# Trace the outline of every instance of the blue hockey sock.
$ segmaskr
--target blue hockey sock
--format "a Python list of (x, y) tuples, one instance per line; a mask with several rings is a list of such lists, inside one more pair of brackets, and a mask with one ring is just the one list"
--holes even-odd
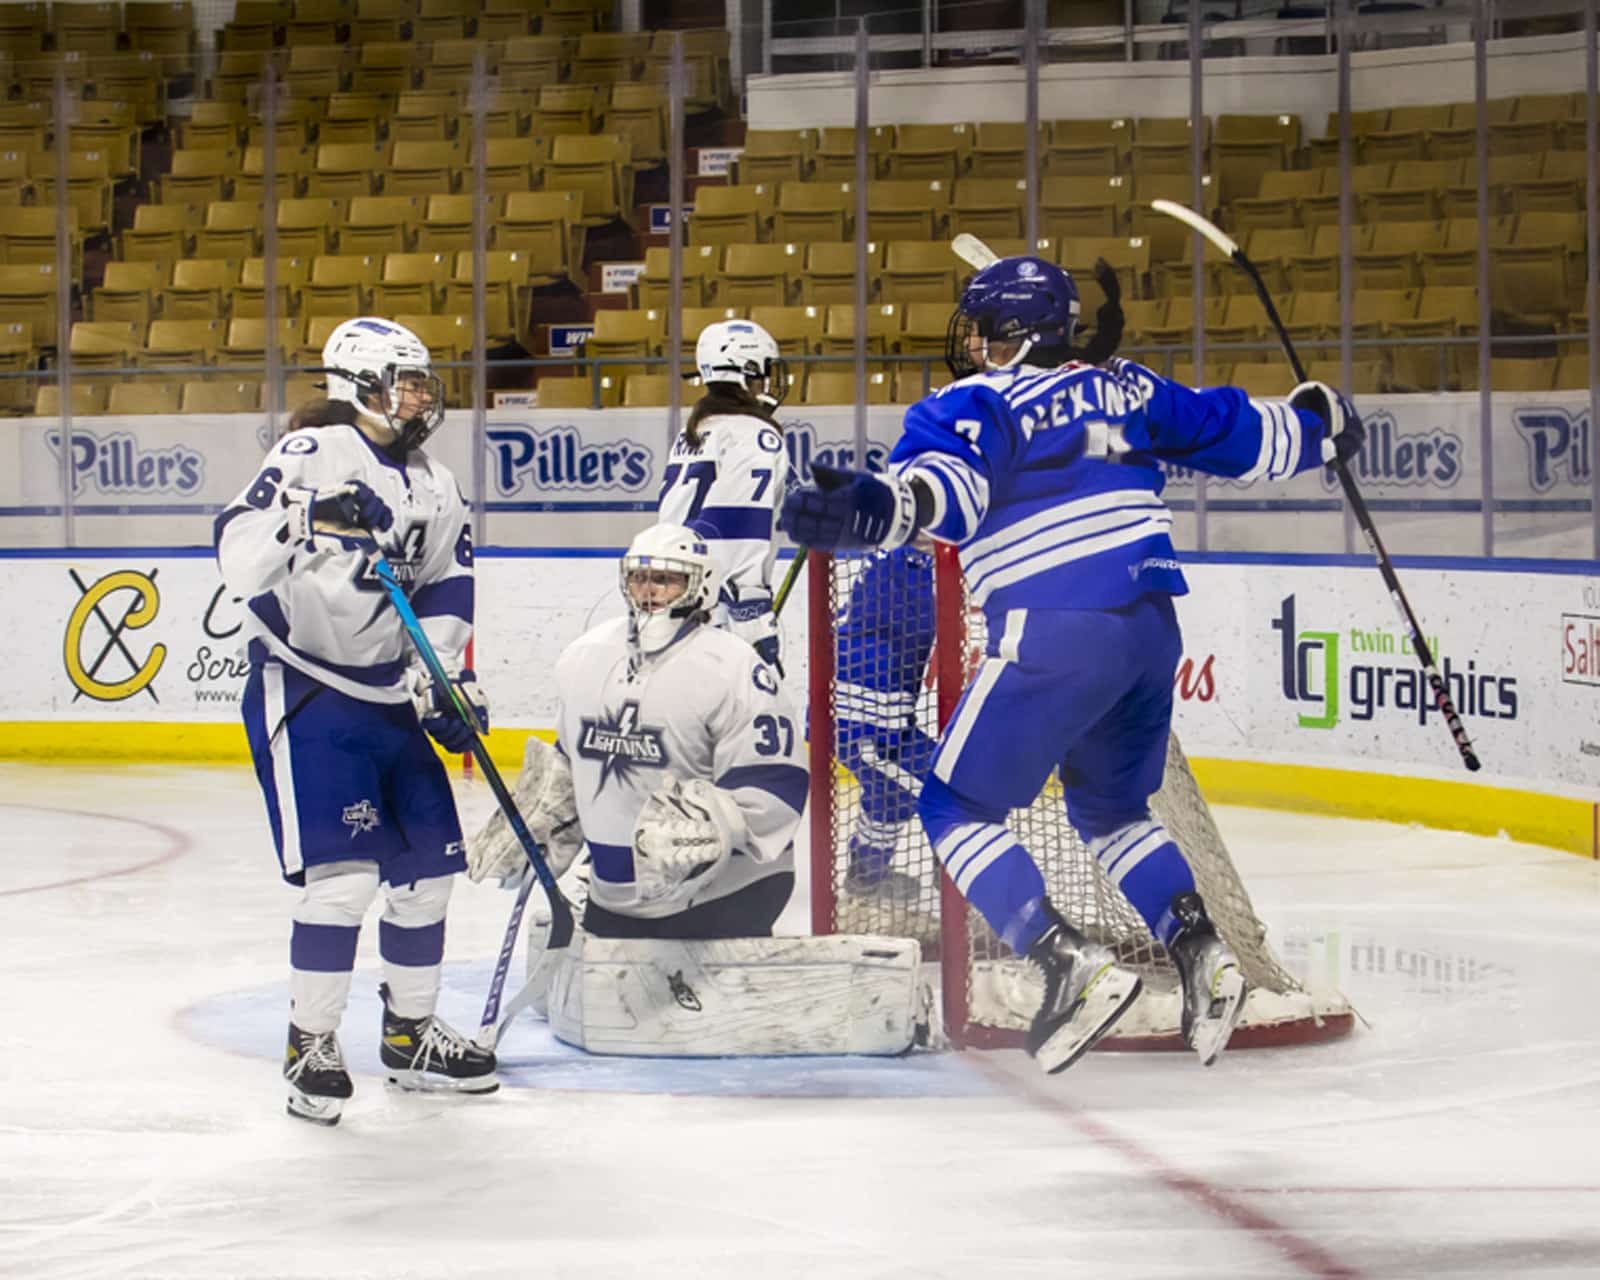
[(1102, 869), (1135, 908), (1164, 947), (1176, 932), (1177, 922), (1170, 909), (1175, 896), (1195, 889), (1193, 874), (1185, 858), (1164, 827), (1148, 818), (1087, 841)]
[(1000, 818), (984, 814), (932, 775), (925, 782), (920, 808), (928, 838), (958, 889), (996, 934), (1020, 955), (1043, 933), (1048, 922), (1040, 911), (1045, 888), (1039, 868)]

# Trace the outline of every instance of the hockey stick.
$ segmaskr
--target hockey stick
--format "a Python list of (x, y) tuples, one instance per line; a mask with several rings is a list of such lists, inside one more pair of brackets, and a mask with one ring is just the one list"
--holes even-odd
[(999, 261), (999, 257), (988, 245), (972, 234), (963, 232), (955, 236), (951, 243), (951, 250), (965, 262), (976, 270), (981, 270)]
[[(1337, 457), (1331, 464), (1395, 605), (1466, 768), (1478, 771), (1481, 765), (1388, 554), (1346, 461)], [(1235, 242), (1206, 218), (1175, 202), (1157, 198), (1150, 207), (1181, 222), (1207, 239), (1246, 274), (1259, 298), (1298, 382), (1309, 380), (1259, 271)]]
[(780, 614), (795, 585), (802, 567), (805, 562), (809, 548), (801, 546), (788, 569), (773, 600), (772, 611), (775, 618)]
[[(559, 888), (539, 846), (521, 816), (478, 731), (477, 720), (445, 670), (382, 550), (374, 544), (372, 551), (373, 568), (436, 687), (446, 691), (452, 708), (471, 733), (470, 750), (506, 819), (530, 861), (532, 871), (545, 891), (553, 915), (546, 950), (559, 950), (570, 945), (575, 927), (571, 909)], [(492, 1025), (497, 1019), (498, 1009), (522, 911), (531, 892), (532, 877), (525, 877), (486, 1001), (483, 1023)]]
[(477, 1033), (474, 1038), (479, 1047), (493, 1049), (498, 1041), (500, 1017), (500, 1004), (505, 982), (513, 956), (523, 916), (538, 876), (530, 864), (524, 875), (508, 920)]

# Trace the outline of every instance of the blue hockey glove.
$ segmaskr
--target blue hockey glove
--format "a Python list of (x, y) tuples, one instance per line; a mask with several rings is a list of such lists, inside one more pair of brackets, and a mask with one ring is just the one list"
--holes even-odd
[(393, 513), (387, 503), (364, 482), (352, 480), (327, 491), (289, 486), (283, 490), (281, 501), (289, 514), (289, 535), (294, 542), (315, 544), (316, 535), (332, 536), (348, 549), (370, 540), (365, 534), (389, 531), (394, 522)]
[(1325, 423), (1325, 434), (1322, 443), (1322, 462), (1331, 466), (1337, 462), (1347, 462), (1359, 453), (1366, 440), (1365, 430), (1359, 415), (1349, 400), (1335, 389), (1321, 382), (1309, 381), (1298, 385), (1288, 397), (1291, 407), (1316, 414)]
[[(426, 676), (421, 676), (412, 691), (412, 698), (424, 730), (446, 751), (463, 754), (471, 749), (473, 733), (454, 708), (448, 693)], [(465, 668), (451, 681), (474, 717), (478, 734), (487, 733), (489, 726), (488, 702), (476, 682), (475, 674), (470, 668)]]
[(812, 464), (814, 484), (798, 486), (785, 497), (779, 515), (779, 528), (800, 545), (829, 549), (851, 550), (881, 547), (892, 549), (905, 544), (917, 531), (917, 502), (910, 484), (894, 475), (834, 468), (821, 464)]

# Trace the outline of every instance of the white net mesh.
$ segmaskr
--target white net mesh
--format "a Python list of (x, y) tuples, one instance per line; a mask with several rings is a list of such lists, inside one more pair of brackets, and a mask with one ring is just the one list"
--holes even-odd
[[(939, 725), (939, 675), (963, 685), (985, 651), (983, 614), (963, 606), (936, 611), (932, 557), (904, 552), (835, 559), (827, 571), (830, 635), (812, 640), (813, 672), (832, 672), (827, 698), (836, 743), (832, 768), (817, 773), (832, 784), (820, 801), (830, 809), (831, 863), (817, 888), (832, 901), (832, 926), (838, 931), (918, 938), (927, 956), (943, 958), (946, 1011), (967, 1025), (948, 1028), (959, 1040), (969, 1026), (1024, 1027), (1037, 999), (1033, 970), (1013, 957), (976, 912), (961, 907), (956, 920), (941, 917), (940, 867), (915, 815), (914, 800)], [(1106, 875), (1068, 821), (1059, 780), (1053, 776), (1030, 808), (1013, 811), (1008, 824), (1042, 868), (1050, 899), (1070, 922), (1115, 950), (1122, 963), (1143, 973), (1151, 994), (1137, 1035), (1168, 1036), (1177, 1028), (1177, 973), (1137, 912)], [(1175, 737), (1169, 739), (1165, 780), (1150, 806), (1186, 854), (1212, 918), (1239, 956), (1261, 1018), (1280, 1024), (1288, 1014), (1321, 1025), (1328, 1012), (1349, 1016), (1344, 1002), (1313, 1004), (1278, 962)], [(940, 590), (961, 590), (953, 558), (939, 573)], [(961, 999), (951, 1000), (953, 979), (962, 983)], [(946, 710), (959, 690), (946, 692)]]

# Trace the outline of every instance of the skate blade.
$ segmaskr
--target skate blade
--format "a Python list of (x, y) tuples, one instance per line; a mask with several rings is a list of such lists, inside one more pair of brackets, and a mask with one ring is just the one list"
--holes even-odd
[(291, 1089), (286, 1104), (286, 1111), (290, 1116), (325, 1126), (338, 1125), (342, 1112), (343, 1099), (310, 1096)]
[(1097, 1043), (1127, 1011), (1142, 992), (1142, 980), (1133, 973), (1109, 969), (1087, 987), (1078, 1012), (1042, 1044), (1034, 1056), (1042, 1070), (1049, 1074), (1057, 1074), (1071, 1066)]
[(1242, 974), (1236, 965), (1229, 965), (1218, 972), (1213, 982), (1211, 1003), (1207, 1017), (1195, 1027), (1193, 1047), (1203, 1066), (1210, 1067), (1226, 1046), (1241, 1015), (1248, 989)]
[(455, 1079), (428, 1072), (405, 1069), (387, 1069), (385, 1078), (388, 1085), (404, 1092), (476, 1095), (494, 1093), (500, 1086), (497, 1073), (466, 1079)]

